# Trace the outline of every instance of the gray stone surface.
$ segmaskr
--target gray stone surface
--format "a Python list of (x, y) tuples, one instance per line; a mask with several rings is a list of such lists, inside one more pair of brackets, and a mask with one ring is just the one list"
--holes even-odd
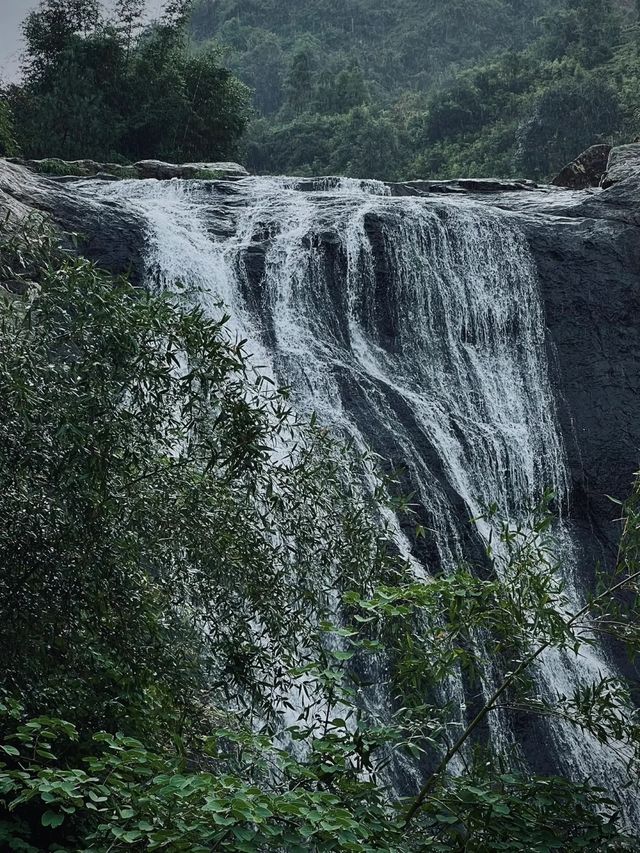
[(245, 168), (236, 163), (222, 162), (174, 164), (156, 160), (144, 160), (136, 163), (133, 167), (140, 178), (151, 178), (159, 180), (169, 180), (174, 178), (183, 179), (190, 179), (202, 177), (222, 178), (231, 180), (246, 177), (248, 173)]
[(503, 192), (515, 192), (534, 189), (538, 186), (535, 182), (524, 179), (467, 178), (469, 179), (442, 180), (419, 180), (387, 184), (391, 191), (391, 195), (404, 196), (411, 195), (440, 194), (493, 194)]
[(564, 167), (552, 183), (557, 186), (574, 189), (583, 189), (589, 187), (598, 187), (606, 170), (612, 146), (605, 144), (591, 146), (569, 164)]
[(9, 158), (7, 162), (25, 167), (31, 171), (46, 175), (51, 179), (63, 182), (90, 177), (113, 180), (118, 179), (148, 179), (169, 180), (174, 178), (181, 179), (215, 179), (236, 180), (248, 176), (247, 170), (241, 165), (231, 162), (212, 162), (175, 164), (157, 160), (142, 160), (133, 165), (124, 165), (113, 163), (104, 163), (87, 159), (67, 161), (56, 158), (47, 158), (38, 160), (18, 158)]
[(607, 170), (602, 179), (601, 186), (606, 189), (621, 181), (631, 177), (640, 177), (640, 143), (634, 143), (616, 147), (611, 150), (608, 161)]
[(11, 162), (0, 159), (0, 218), (5, 219), (8, 215), (17, 223), (26, 217), (42, 216), (62, 231), (77, 234), (79, 238), (79, 248), (87, 256), (112, 272), (119, 273), (129, 272), (134, 280), (139, 281), (142, 276), (144, 233), (144, 225), (130, 214), (111, 204), (103, 203), (78, 195), (72, 188)]

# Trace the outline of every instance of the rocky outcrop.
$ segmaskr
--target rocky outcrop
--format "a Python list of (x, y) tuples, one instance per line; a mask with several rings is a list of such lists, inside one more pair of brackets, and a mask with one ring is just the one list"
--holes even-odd
[(602, 144), (592, 146), (582, 153), (573, 161), (564, 167), (552, 183), (557, 186), (573, 189), (584, 189), (588, 187), (598, 187), (607, 167), (609, 156), (612, 149), (611, 145)]
[(24, 161), (17, 158), (0, 159), (0, 217), (4, 220), (8, 216), (14, 221), (39, 215), (64, 232), (79, 236), (81, 252), (115, 274), (128, 273), (136, 283), (143, 279), (145, 225), (129, 212), (110, 202), (101, 202), (88, 195), (83, 195), (67, 183), (88, 179), (151, 178), (166, 180), (174, 178), (199, 179), (210, 182), (212, 190), (223, 196), (233, 193), (233, 182), (248, 175), (243, 167), (233, 163), (203, 163), (176, 165), (149, 160), (127, 167), (88, 160), (64, 161), (53, 158), (39, 161)]
[(492, 194), (504, 192), (517, 192), (535, 189), (539, 186), (533, 181), (522, 179), (504, 179), (471, 178), (467, 179), (445, 180), (419, 180), (387, 184), (393, 196), (405, 196), (435, 194)]
[(614, 185), (631, 177), (640, 177), (640, 142), (616, 147), (611, 150), (608, 161), (606, 172), (602, 179), (601, 186), (606, 189)]
[(133, 167), (137, 172), (139, 178), (152, 178), (160, 180), (179, 179), (217, 179), (234, 180), (249, 176), (247, 170), (237, 163), (225, 162), (192, 163), (182, 164), (173, 164), (155, 160), (144, 160), (136, 163)]
[(72, 179), (95, 177), (114, 179), (136, 178), (139, 176), (137, 170), (132, 166), (113, 163), (105, 163), (87, 159), (68, 161), (57, 158), (31, 159), (17, 158), (9, 158), (8, 162), (24, 167), (35, 173), (46, 175), (52, 179)]
[(135, 281), (141, 281), (143, 269), (144, 225), (132, 215), (111, 204), (102, 203), (90, 198), (81, 196), (62, 185), (12, 162), (0, 159), (0, 216), (3, 221), (9, 217), (9, 221), (19, 222), (27, 218), (42, 217), (61, 231), (78, 235), (80, 250), (87, 256), (105, 268), (115, 273), (129, 273)]
[[(494, 194), (504, 192), (517, 192), (536, 189), (539, 185), (532, 181), (524, 179), (502, 179), (471, 178), (467, 179), (443, 180), (418, 180), (402, 182), (378, 182), (364, 180), (360, 182), (363, 189), (376, 183), (382, 183), (389, 191), (392, 196), (422, 196), (434, 194)], [(293, 184), (296, 190), (304, 192), (324, 192), (339, 188), (343, 178), (330, 176), (315, 178), (302, 178)]]
[(131, 165), (125, 165), (114, 163), (105, 163), (87, 159), (67, 161), (56, 158), (47, 158), (38, 160), (17, 158), (10, 158), (8, 162), (25, 167), (31, 171), (46, 175), (50, 178), (63, 182), (85, 178), (95, 178), (107, 180), (128, 179), (150, 179), (167, 180), (175, 178), (180, 179), (218, 179), (233, 180), (245, 177), (249, 174), (244, 167), (236, 163), (228, 162), (217, 162), (174, 164), (156, 160), (143, 160)]
[[(596, 216), (596, 205), (589, 207), (590, 216), (583, 218), (584, 209), (577, 208), (566, 220), (531, 220), (524, 224), (539, 270), (546, 311), (559, 410), (569, 458), (572, 505), (569, 513), (602, 552), (595, 555), (608, 563), (614, 555), (619, 531), (619, 508), (609, 498), (625, 499), (629, 495), (640, 458), (640, 228), (608, 216), (607, 204), (601, 205), (602, 216)], [(636, 193), (636, 205), (640, 205), (640, 192)]]

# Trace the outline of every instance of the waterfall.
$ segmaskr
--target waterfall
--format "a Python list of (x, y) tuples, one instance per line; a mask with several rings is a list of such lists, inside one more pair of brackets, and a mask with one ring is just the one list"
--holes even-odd
[[(398, 519), (392, 519), (398, 542), (419, 576), (480, 556), (490, 530), (487, 522), (470, 523), (495, 503), (501, 516), (516, 521), (551, 487), (561, 507), (569, 499), (565, 456), (548, 369), (544, 319), (535, 266), (515, 215), (465, 198), (391, 198), (381, 183), (340, 179), (310, 181), (282, 178), (249, 178), (235, 183), (130, 181), (109, 184), (86, 182), (78, 190), (118, 203), (142, 217), (147, 224), (147, 270), (150, 284), (170, 288), (184, 281), (209, 313), (229, 312), (231, 333), (247, 340), (256, 365), (292, 390), (293, 403), (302, 413), (314, 412), (330, 428), (402, 467), (419, 506), (420, 521), (429, 532), (429, 544), (416, 551)], [(620, 792), (626, 778), (624, 763), (594, 740), (563, 723), (548, 722), (547, 729), (555, 769)], [(549, 652), (541, 660), (537, 675), (542, 695), (571, 693), (576, 684), (592, 682), (612, 670), (604, 652), (588, 648), (579, 656)], [(558, 524), (567, 584), (577, 610), (581, 601), (570, 529)], [(491, 733), (498, 744), (518, 741), (504, 719), (496, 715)], [(626, 802), (628, 815), (640, 824), (640, 812), (631, 793)]]

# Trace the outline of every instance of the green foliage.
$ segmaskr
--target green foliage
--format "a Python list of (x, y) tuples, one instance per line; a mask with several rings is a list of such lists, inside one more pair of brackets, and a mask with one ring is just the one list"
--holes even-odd
[(270, 457), (297, 426), (285, 397), (249, 371), (242, 345), (229, 339), (223, 322), (206, 321), (199, 309), (181, 309), (168, 298), (137, 293), (125, 280), (114, 281), (83, 260), (55, 249), (48, 238), (32, 237), (26, 248), (19, 242), (4, 242), (0, 277), (29, 292), (28, 300), (11, 300), (0, 307), (3, 334), (0, 343), (0, 436), (0, 504), (12, 524), (0, 534), (1, 639), (5, 685), (28, 698), (27, 706), (38, 713), (53, 707), (75, 708), (74, 723), (84, 714), (98, 726), (116, 726), (126, 706), (130, 732), (146, 729), (145, 705), (158, 702), (177, 716), (196, 699), (203, 680), (237, 696), (246, 688), (249, 706), (264, 693), (287, 690), (286, 659), (306, 643), (327, 602), (321, 591), (360, 582), (386, 560), (383, 536), (366, 527), (346, 535), (364, 509), (342, 480), (350, 461), (317, 427), (300, 427), (295, 448), (277, 463)]
[(8, 103), (0, 92), (0, 156), (15, 156), (18, 152), (17, 145), (15, 141), (13, 119), (13, 117)]
[(558, 168), (557, 164), (569, 162), (576, 154), (595, 142), (610, 138), (621, 124), (621, 114), (615, 88), (608, 83), (591, 76), (578, 81), (569, 79), (544, 90), (533, 102), (531, 116), (518, 129), (516, 159), (525, 174), (548, 175)]
[[(595, 813), (594, 807), (607, 808), (608, 804), (586, 786), (573, 786), (559, 779), (535, 780), (504, 774), (490, 783), (480, 777), (456, 780), (424, 817), (419, 836), (410, 833), (384, 799), (378, 786), (362, 780), (347, 766), (330, 763), (337, 753), (328, 739), (315, 742), (315, 759), (303, 764), (250, 732), (224, 728), (202, 741), (198, 767), (187, 767), (183, 758), (150, 750), (135, 738), (101, 733), (94, 735), (90, 753), (74, 768), (65, 757), (78, 741), (76, 727), (62, 720), (44, 717), (23, 721), (16, 703), (0, 706), (0, 723), (4, 737), (0, 747), (0, 792), (9, 810), (10, 820), (0, 820), (0, 838), (9, 848), (35, 853), (44, 849), (105, 851), (127, 849), (166, 849), (179, 853), (205, 853), (212, 849), (240, 851), (357, 851), (363, 853), (415, 850), (440, 852), (464, 849), (474, 853), (524, 850), (539, 853), (597, 850), (601, 853), (623, 849), (614, 825)], [(320, 784), (330, 770), (331, 786)]]
[(355, 60), (374, 88), (395, 95), (408, 88), (422, 88), (449, 65), (467, 62), (497, 48), (520, 47), (540, 30), (536, 20), (552, 4), (543, 0), (532, 0), (518, 4), (497, 0), (475, 0), (471, 3), (460, 0), (432, 0), (428, 4), (417, 0), (397, 0), (391, 5), (383, 0), (314, 0), (301, 4), (292, 0), (269, 0), (260, 4), (247, 0), (195, 0), (192, 16), (192, 30), (199, 41), (215, 36), (231, 48), (230, 60), (244, 79), (244, 58), (248, 47), (266, 35), (275, 38), (288, 57), (292, 66), (302, 50), (313, 54), (320, 71), (348, 67)]
[[(627, 140), (637, 137), (640, 108), (637, 50), (639, 26), (635, 12), (618, 0), (475, 0), (471, 3), (458, 0), (395, 0), (392, 9), (383, 0), (315, 0), (311, 3), (195, 0), (190, 17), (185, 4), (177, 2), (154, 27), (143, 27), (144, 0), (120, 0), (112, 18), (105, 18), (95, 0), (46, 0), (24, 23), (28, 49), (24, 86), (9, 88), (17, 141), (26, 156), (106, 159), (155, 157), (174, 161), (226, 159), (244, 154), (249, 169), (262, 173), (337, 174), (393, 180), (477, 176), (549, 178), (588, 145)], [(189, 17), (194, 45), (189, 43), (182, 28)], [(258, 115), (250, 123), (250, 89)]]
[(364, 105), (343, 114), (327, 115), (308, 113), (295, 118), (285, 124), (273, 126), (269, 118), (254, 124), (251, 140), (247, 144), (248, 159), (254, 169), (261, 172), (272, 171), (313, 176), (322, 174), (339, 175), (366, 175), (374, 179), (400, 177), (400, 169), (397, 162), (401, 157), (398, 130), (388, 115), (376, 111)]
[(401, 827), (373, 784), (360, 780), (345, 768), (333, 789), (314, 789), (320, 771), (311, 764), (302, 764), (244, 729), (219, 729), (201, 741), (197, 768), (176, 754), (159, 754), (132, 737), (102, 733), (94, 735), (89, 754), (74, 768), (65, 757), (79, 739), (76, 728), (67, 722), (43, 717), (22, 722), (15, 704), (4, 707), (1, 723), (6, 742), (0, 744), (0, 791), (12, 818), (0, 822), (0, 839), (13, 850), (40, 851), (62, 841), (57, 850), (90, 850), (99, 853), (123, 849), (166, 849), (179, 853), (204, 853), (213, 849), (240, 851), (272, 850), (363, 851), (400, 850)]
[[(603, 679), (576, 686), (573, 695), (539, 698), (535, 664), (548, 649), (576, 656), (604, 630), (635, 655), (640, 647), (638, 620), (638, 490), (625, 509), (626, 533), (615, 577), (602, 576), (586, 605), (576, 612), (559, 573), (548, 498), (517, 525), (502, 523), (490, 509), (485, 520), (495, 529), (490, 573), (467, 567), (420, 582), (397, 555), (378, 513), (393, 483), (381, 480), (372, 461), (333, 441), (316, 423), (295, 418), (286, 397), (257, 373), (224, 321), (205, 317), (187, 283), (172, 296), (143, 293), (66, 250), (36, 221), (20, 237), (7, 231), (0, 242), (0, 513), (11, 522), (0, 527), (0, 842), (5, 850), (109, 853), (117, 850), (376, 851), (618, 851), (634, 849), (621, 832), (616, 801), (586, 784), (505, 771), (514, 763), (508, 749), (488, 751), (486, 726), (492, 718), (555, 716), (614, 751), (624, 741), (632, 773), (640, 753), (640, 726), (625, 684)], [(395, 769), (409, 767), (420, 781), (412, 796), (399, 798), (390, 784)], [(475, 710), (467, 716), (452, 700), (447, 685), (462, 673)], [(487, 658), (497, 666), (490, 690), (484, 679)], [(375, 488), (362, 492), (362, 464)], [(410, 516), (405, 501), (390, 506)]]
[[(227, 48), (229, 65), (256, 92), (255, 103), (262, 117), (248, 127), (247, 164), (253, 170), (307, 175), (332, 173), (388, 179), (488, 176), (549, 178), (592, 143), (633, 139), (638, 133), (640, 79), (637, 62), (637, 17), (627, 3), (610, 0), (534, 0), (516, 3), (505, 0), (429, 0), (395, 0), (391, 7), (381, 1), (253, 3), (249, 0), (195, 0), (191, 26), (197, 40), (216, 39)], [(354, 138), (348, 127), (361, 121), (364, 105), (377, 124)], [(372, 129), (374, 159), (345, 150), (364, 143)], [(266, 76), (256, 60), (260, 43), (265, 46)]]
[(38, 163), (37, 170), (39, 173), (53, 176), (65, 176), (69, 175), (79, 177), (85, 174), (84, 170), (78, 165), (60, 160), (56, 158), (47, 158), (36, 162)]
[(131, 159), (156, 158), (179, 161), (227, 159), (234, 154), (248, 118), (247, 89), (221, 65), (220, 53), (214, 48), (191, 49), (184, 38), (182, 15), (176, 20), (165, 18), (150, 29), (140, 28), (144, 3), (127, 1), (116, 5), (116, 18), (105, 20), (95, 0), (83, 0), (70, 4), (54, 0), (42, 0), (40, 9), (28, 15), (24, 28), (27, 45), (24, 83), (10, 88), (8, 93), (16, 121), (16, 132), (22, 149), (27, 157), (95, 158), (103, 160), (119, 156)]

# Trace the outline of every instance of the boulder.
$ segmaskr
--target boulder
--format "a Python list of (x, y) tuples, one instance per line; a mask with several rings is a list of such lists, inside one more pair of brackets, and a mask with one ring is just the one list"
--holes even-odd
[(185, 164), (188, 169), (192, 167), (202, 172), (211, 172), (218, 173), (219, 176), (228, 179), (236, 179), (248, 177), (249, 173), (245, 167), (235, 162), (200, 162)]
[(640, 177), (640, 143), (633, 143), (625, 145), (619, 146), (612, 149), (609, 156), (606, 171), (602, 178), (601, 185), (603, 188), (607, 188), (630, 177)]
[(239, 164), (226, 162), (174, 164), (157, 160), (142, 160), (133, 165), (138, 177), (146, 179), (168, 180), (175, 179), (220, 179), (235, 180), (248, 176), (246, 169)]
[(582, 189), (599, 186), (602, 178), (607, 169), (607, 165), (612, 146), (605, 144), (598, 144), (590, 147), (562, 169), (560, 173), (553, 179), (552, 183), (557, 186), (572, 189)]

